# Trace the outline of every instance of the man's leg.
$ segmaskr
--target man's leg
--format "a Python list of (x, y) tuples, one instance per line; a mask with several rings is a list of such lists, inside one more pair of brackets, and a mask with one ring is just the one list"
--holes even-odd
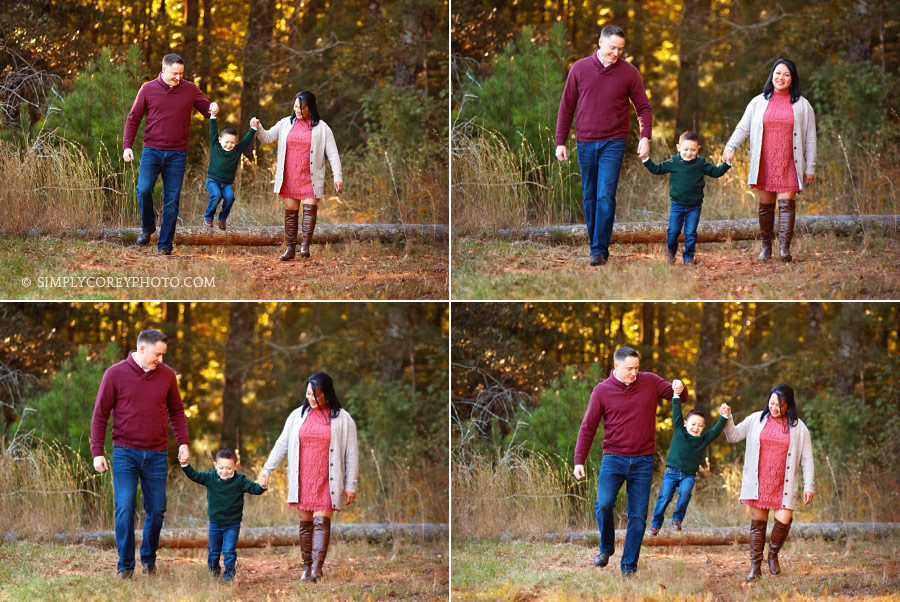
[(685, 219), (684, 207), (670, 200), (670, 214), (667, 232), (667, 251), (670, 256), (677, 254), (678, 244), (678, 238), (681, 232)]
[(695, 483), (695, 476), (683, 475), (681, 481), (678, 485), (678, 490), (679, 496), (675, 511), (673, 515), (673, 520), (682, 523), (689, 503), (692, 496), (692, 490)]
[(143, 459), (140, 475), (141, 486), (145, 515), (143, 533), (143, 538), (140, 548), (142, 565), (154, 565), (156, 561), (156, 554), (166, 506), (167, 456), (167, 451), (142, 451)]
[(702, 206), (686, 208), (684, 229), (685, 237), (685, 248), (683, 254), (683, 260), (686, 262), (693, 260), (697, 241), (697, 232)]
[(140, 469), (136, 451), (128, 448), (113, 446), (112, 467), (114, 486), (115, 510), (115, 526), (116, 540), (119, 558), (116, 572), (133, 571), (135, 564), (134, 516), (135, 512), (137, 486)]
[(621, 563), (621, 569), (623, 573), (636, 571), (641, 545), (646, 527), (646, 519), (649, 506), (649, 498), (652, 480), (653, 464), (653, 459), (652, 455), (629, 458), (629, 466), (625, 477), (626, 485), (628, 522)]
[(600, 537), (599, 550), (601, 554), (611, 555), (614, 551), (615, 537), (615, 524), (613, 512), (617, 496), (625, 479), (627, 464), (627, 458), (611, 454), (604, 454), (601, 462), (601, 466), (598, 475), (598, 492), (595, 504), (595, 511)]
[(235, 196), (232, 184), (223, 184), (222, 189), (223, 203), (222, 208), (219, 214), (219, 220), (227, 220), (230, 214), (231, 209), (235, 201)]
[(625, 151), (625, 140), (607, 140), (602, 143), (599, 154), (597, 177), (597, 205), (595, 223), (595, 234), (601, 255), (609, 257), (609, 246), (615, 218), (617, 186)]
[(163, 163), (161, 172), (163, 183), (163, 212), (158, 245), (159, 250), (172, 250), (173, 242), (179, 210), (180, 195), (186, 164), (186, 151), (165, 151), (166, 155)]
[(236, 569), (236, 547), (240, 531), (240, 523), (225, 528), (224, 535), (223, 551), (224, 559), (224, 582), (230, 581), (234, 578)]
[(136, 191), (137, 199), (141, 216), (141, 228), (144, 233), (152, 234), (156, 227), (155, 214), (153, 206), (153, 191), (162, 168), (163, 152), (153, 148), (144, 148), (141, 153), (138, 180)]
[(664, 514), (667, 507), (674, 495), (677, 485), (677, 479), (671, 469), (666, 468), (664, 477), (661, 488), (653, 514), (651, 523), (651, 527), (658, 529), (661, 527), (664, 521)]
[(221, 568), (219, 564), (219, 560), (223, 546), (225, 528), (211, 521), (210, 520), (208, 532), (208, 570), (213, 577), (218, 577), (221, 572)]
[(591, 256), (601, 254), (601, 249), (594, 235), (596, 228), (597, 178), (599, 155), (599, 142), (578, 142), (576, 145), (578, 162), (582, 180), (583, 204)]

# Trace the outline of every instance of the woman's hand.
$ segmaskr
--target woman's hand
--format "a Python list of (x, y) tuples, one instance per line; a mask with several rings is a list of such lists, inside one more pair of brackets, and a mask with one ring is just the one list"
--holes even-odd
[(730, 148), (726, 148), (723, 153), (722, 158), (723, 162), (729, 163), (729, 164), (733, 162), (734, 156), (734, 151)]
[(805, 187), (809, 187), (813, 183), (814, 179), (814, 175), (812, 174), (804, 174), (803, 178), (803, 182)]
[(335, 181), (334, 184), (335, 190), (337, 194), (338, 194), (342, 193), (343, 185), (342, 181)]
[(264, 488), (268, 488), (269, 475), (264, 473), (258, 477), (258, 482), (260, 486)]
[(345, 505), (351, 505), (354, 501), (356, 496), (355, 492), (344, 491), (344, 499)]
[(810, 504), (813, 498), (813, 492), (809, 491), (805, 491), (803, 495), (803, 501), (804, 505), (806, 505)]

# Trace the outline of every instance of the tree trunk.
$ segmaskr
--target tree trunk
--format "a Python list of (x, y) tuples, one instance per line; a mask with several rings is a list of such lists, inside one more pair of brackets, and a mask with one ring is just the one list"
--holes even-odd
[(418, 54), (417, 49), (421, 32), (421, 25), (418, 20), (413, 4), (406, 8), (401, 20), (402, 28), (400, 35), (400, 42), (399, 55), (395, 64), (394, 77), (394, 87), (400, 87), (414, 86), (416, 77), (416, 65), (418, 61)]
[(872, 52), (872, 43), (875, 27), (875, 15), (870, 0), (857, 0), (853, 9), (853, 18), (848, 25), (850, 36), (848, 42), (847, 63), (865, 63), (870, 60)]
[(199, 0), (186, 0), (185, 5), (185, 15), (183, 31), (184, 33), (184, 42), (181, 55), (185, 62), (185, 78), (191, 81), (195, 81), (200, 73), (200, 64), (198, 52), (199, 16), (200, 11)]
[(641, 368), (646, 371), (655, 373), (654, 349), (655, 319), (655, 303), (643, 302), (641, 308), (641, 351), (642, 355)]
[(722, 303), (711, 302), (702, 304), (698, 350), (695, 366), (694, 382), (696, 383), (694, 407), (704, 412), (708, 421), (710, 418), (711, 400), (719, 385), (719, 374), (722, 358), (722, 352), (724, 344), (724, 308)]
[(698, 128), (697, 118), (703, 107), (703, 90), (699, 87), (700, 69), (702, 62), (702, 40), (708, 39), (706, 28), (710, 14), (710, 2), (701, 0), (684, 0), (682, 6), (682, 18), (680, 26), (679, 68), (677, 81), (678, 91), (677, 97), (675, 139), (684, 131), (689, 130), (697, 132)]
[(840, 397), (852, 397), (854, 393), (854, 385), (860, 353), (859, 327), (864, 315), (865, 307), (860, 303), (844, 303), (841, 308), (841, 315), (839, 321), (839, 338), (838, 357), (834, 369), (835, 380), (834, 385), (834, 395)]
[[(270, 60), (270, 50), (274, 27), (274, 0), (250, 0), (247, 30), (243, 52), (242, 83), (240, 102), (240, 116), (239, 123), (245, 126), (253, 116), (259, 112), (261, 89), (269, 70)], [(255, 141), (243, 152), (247, 157), (252, 159)]]
[(237, 451), (241, 446), (241, 438), (240, 427), (242, 420), (244, 381), (254, 350), (253, 346), (254, 326), (256, 315), (255, 304), (240, 302), (232, 302), (229, 309), (229, 323), (226, 341), (224, 374), (225, 382), (222, 403), (221, 445)]

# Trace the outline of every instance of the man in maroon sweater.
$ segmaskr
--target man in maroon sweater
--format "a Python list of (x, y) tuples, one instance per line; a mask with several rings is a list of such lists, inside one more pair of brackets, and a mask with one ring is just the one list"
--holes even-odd
[(142, 119), (147, 116), (136, 192), (141, 214), (142, 231), (137, 240), (138, 245), (147, 245), (156, 227), (152, 195), (158, 176), (163, 176), (163, 212), (157, 251), (163, 254), (171, 254), (180, 200), (180, 192), (185, 171), (190, 132), (190, 122), (193, 108), (206, 118), (210, 118), (210, 109), (217, 110), (218, 106), (210, 102), (193, 82), (183, 80), (184, 62), (177, 54), (169, 54), (162, 59), (162, 71), (157, 79), (142, 85), (125, 123), (123, 137), (123, 159), (127, 162), (134, 160), (132, 146)]
[[(584, 465), (601, 419), (604, 423), (603, 456), (598, 475), (598, 489), (595, 511), (600, 534), (599, 551), (594, 560), (594, 566), (605, 567), (614, 550), (615, 530), (613, 511), (619, 490), (626, 483), (628, 522), (621, 563), (622, 577), (629, 578), (636, 570), (648, 512), (655, 449), (656, 409), (660, 398), (673, 399), (673, 384), (652, 373), (639, 371), (639, 354), (631, 347), (622, 347), (614, 352), (614, 367), (608, 379), (598, 384), (593, 391), (576, 441), (574, 476), (579, 480), (585, 477)], [(675, 395), (683, 392), (683, 384), (675, 380)]]
[(649, 153), (652, 123), (652, 111), (639, 71), (629, 63), (621, 59), (625, 43), (625, 34), (621, 28), (611, 25), (602, 28), (598, 51), (587, 57), (576, 61), (570, 70), (559, 107), (556, 129), (556, 156), (561, 162), (568, 159), (566, 144), (573, 117), (577, 109), (576, 127), (578, 161), (582, 179), (584, 211), (590, 244), (591, 266), (603, 265), (609, 260), (609, 247), (615, 216), (617, 184), (625, 150), (625, 143), (629, 129), (629, 101), (634, 105), (641, 131), (638, 153), (642, 157)]
[(166, 506), (167, 458), (168, 440), (166, 423), (170, 423), (179, 446), (178, 457), (180, 464), (189, 462), (189, 441), (186, 419), (175, 372), (161, 361), (167, 348), (167, 336), (156, 330), (144, 330), (138, 337), (136, 350), (124, 360), (107, 369), (101, 382), (92, 418), (90, 440), (94, 467), (100, 474), (110, 469), (103, 452), (109, 415), (113, 416), (112, 440), (113, 446), (112, 462), (115, 500), (115, 528), (119, 559), (116, 572), (120, 578), (131, 578), (135, 564), (134, 516), (138, 480), (141, 484), (145, 517), (140, 553), (144, 574), (156, 574), (156, 552)]

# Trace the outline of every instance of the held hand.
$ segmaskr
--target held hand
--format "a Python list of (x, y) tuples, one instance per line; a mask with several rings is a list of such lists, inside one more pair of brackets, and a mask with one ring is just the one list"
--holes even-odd
[(178, 455), (178, 460), (180, 464), (188, 464), (190, 457), (190, 451), (188, 445), (183, 444), (179, 446)]
[(93, 458), (93, 465), (95, 470), (100, 473), (106, 472), (109, 468), (105, 457), (101, 455)]
[(567, 150), (565, 145), (561, 145), (556, 147), (555, 153), (556, 157), (559, 161), (565, 161), (568, 159)]
[(219, 110), (219, 106), (216, 102), (212, 102), (209, 107), (209, 110), (210, 116), (216, 116)]
[(803, 179), (804, 186), (807, 187), (811, 186), (814, 180), (815, 176), (812, 174), (804, 174)]
[(576, 479), (580, 480), (584, 478), (585, 477), (585, 473), (584, 466), (582, 465), (575, 465), (574, 470), (574, 475)]
[(803, 495), (803, 501), (804, 505), (806, 505), (810, 504), (813, 498), (813, 492), (809, 491), (805, 491)]
[(261, 125), (260, 121), (258, 118), (254, 117), (250, 119), (250, 126), (254, 128), (259, 129)]
[(734, 158), (734, 151), (730, 148), (726, 148), (722, 156), (722, 161), (728, 163), (732, 163)]
[(268, 488), (269, 476), (268, 474), (262, 473), (258, 478), (258, 482), (261, 487), (265, 489)]
[(650, 142), (648, 138), (644, 137), (645, 138), (641, 138), (638, 145), (637, 154), (643, 159), (649, 156)]
[(334, 183), (335, 191), (338, 195), (342, 192), (343, 188), (343, 182), (341, 181), (335, 181)]
[(128, 148), (123, 150), (123, 158), (125, 162), (130, 162), (134, 160), (133, 152), (131, 148)]
[(345, 505), (351, 505), (354, 501), (356, 496), (356, 492), (351, 492), (345, 491), (344, 494), (344, 499)]
[(731, 409), (730, 408), (727, 404), (723, 403), (720, 407), (719, 410), (720, 415), (724, 417), (729, 418), (731, 413)]
[(672, 383), (673, 391), (675, 397), (681, 397), (685, 387), (681, 380), (676, 379)]

